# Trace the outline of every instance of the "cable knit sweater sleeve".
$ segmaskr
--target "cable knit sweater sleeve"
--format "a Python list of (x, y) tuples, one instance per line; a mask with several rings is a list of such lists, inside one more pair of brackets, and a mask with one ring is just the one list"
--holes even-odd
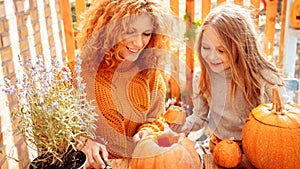
[(164, 129), (164, 120), (163, 116), (165, 109), (164, 109), (166, 93), (166, 87), (162, 74), (157, 70), (153, 70), (151, 69), (141, 74), (141, 75), (146, 77), (149, 79), (150, 95), (150, 108), (147, 114), (147, 117), (146, 122), (139, 127), (138, 131), (145, 130), (150, 130), (154, 132), (161, 131), (165, 130)]

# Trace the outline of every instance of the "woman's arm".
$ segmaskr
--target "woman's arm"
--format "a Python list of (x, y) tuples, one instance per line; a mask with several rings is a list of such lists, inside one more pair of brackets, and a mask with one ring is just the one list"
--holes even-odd
[(146, 91), (149, 92), (150, 102), (150, 108), (148, 112), (147, 111), (146, 119), (145, 123), (140, 126), (137, 131), (138, 133), (134, 136), (138, 142), (139, 138), (140, 138), (152, 132), (164, 131), (165, 120), (163, 117), (165, 110), (166, 87), (162, 74), (157, 70), (148, 70), (150, 71), (146, 74), (148, 79), (149, 87), (150, 91)]

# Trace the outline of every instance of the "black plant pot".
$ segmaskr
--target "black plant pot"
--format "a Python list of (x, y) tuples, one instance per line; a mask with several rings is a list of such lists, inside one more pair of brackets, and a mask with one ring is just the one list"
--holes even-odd
[[(39, 160), (42, 156), (40, 156), (34, 159), (32, 163), (30, 164), (29, 169), (83, 169), (85, 164), (86, 164), (87, 159), (85, 154), (81, 151), (74, 151), (74, 154), (75, 158), (73, 158), (68, 161), (60, 167), (54, 165), (50, 165), (46, 163)], [(72, 160), (72, 159), (76, 159), (77, 160)], [(46, 157), (41, 158), (43, 159)]]

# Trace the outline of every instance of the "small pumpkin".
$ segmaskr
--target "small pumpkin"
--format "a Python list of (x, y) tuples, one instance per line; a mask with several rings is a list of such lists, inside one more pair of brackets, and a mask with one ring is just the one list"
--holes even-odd
[(262, 104), (252, 110), (247, 119), (242, 131), (242, 144), (244, 153), (247, 158), (256, 168), (271, 169), (284, 169), (299, 168), (300, 164), (300, 146), (299, 142), (300, 138), (300, 106), (293, 104), (282, 104), (277, 88), (273, 88), (273, 103)]
[(145, 138), (138, 143), (133, 153), (131, 163), (131, 169), (153, 169), (157, 168), (162, 169), (180, 169), (184, 168), (195, 169), (202, 169), (202, 165), (199, 156), (194, 147), (194, 144), (187, 138), (183, 134), (179, 134), (169, 131), (167, 132), (159, 132)]
[(240, 163), (242, 159), (242, 152), (238, 144), (238, 143), (235, 142), (233, 138), (229, 138), (231, 139), (224, 139), (218, 143), (216, 145), (213, 152), (214, 159), (215, 163), (222, 167), (227, 168), (232, 168), (237, 167)]
[(290, 23), (292, 27), (296, 29), (300, 29), (300, 0), (295, 0), (292, 4), (290, 10)]
[(165, 114), (164, 113), (164, 117), (169, 124), (184, 124), (186, 120), (186, 113), (184, 109), (180, 107), (175, 105), (171, 105), (167, 110)]

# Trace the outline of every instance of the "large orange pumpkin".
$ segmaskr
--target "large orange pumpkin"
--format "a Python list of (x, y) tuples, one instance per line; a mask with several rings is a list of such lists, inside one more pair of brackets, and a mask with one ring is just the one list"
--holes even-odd
[(238, 166), (242, 160), (242, 152), (238, 144), (238, 143), (235, 142), (233, 138), (229, 138), (231, 139), (225, 139), (216, 144), (213, 153), (215, 163), (219, 165), (220, 166), (227, 168), (233, 168)]
[(199, 156), (194, 147), (194, 144), (187, 138), (182, 134), (178, 134), (171, 132), (161, 132), (154, 135), (147, 137), (139, 142), (134, 150), (133, 155), (131, 162), (131, 168), (134, 169), (180, 169), (184, 168), (193, 169), (202, 169), (202, 165)]
[(295, 0), (292, 4), (290, 10), (290, 23), (292, 27), (296, 29), (300, 29), (300, 0)]
[(242, 131), (242, 142), (243, 150), (247, 158), (256, 168), (265, 169), (292, 169), (299, 168), (300, 164), (300, 105), (284, 104), (282, 103), (277, 89), (273, 89), (273, 104), (262, 104), (252, 110)]

